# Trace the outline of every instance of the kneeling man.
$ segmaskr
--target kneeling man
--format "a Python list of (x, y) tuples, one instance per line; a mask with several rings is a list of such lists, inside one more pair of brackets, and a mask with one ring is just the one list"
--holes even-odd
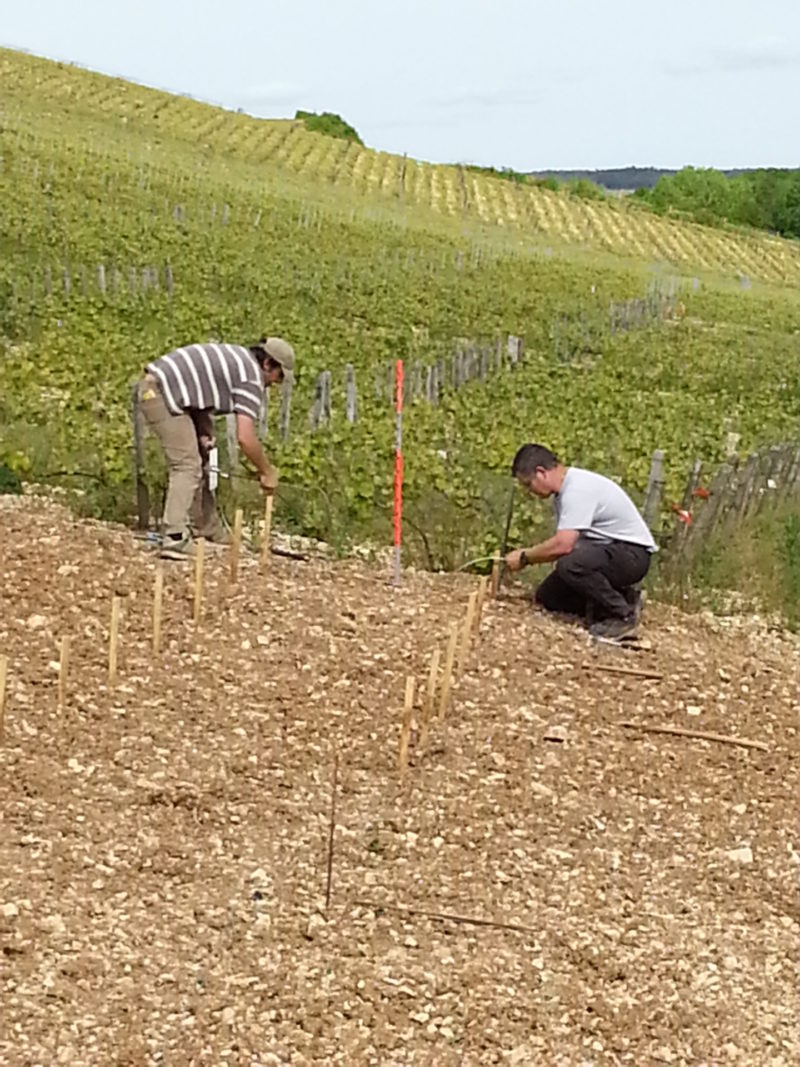
[(555, 562), (555, 568), (536, 589), (535, 600), (546, 610), (580, 617), (592, 621), (591, 630), (596, 636), (621, 637), (635, 631), (640, 611), (640, 594), (636, 586), (648, 572), (652, 555), (657, 549), (656, 543), (635, 505), (621, 487), (605, 476), (577, 467), (567, 467), (545, 446), (525, 443), (518, 451), (512, 463), (512, 475), (531, 493), (541, 498), (553, 497), (557, 527), (555, 536), (530, 548), (509, 552), (505, 561), (510, 570), (516, 571), (529, 564)]

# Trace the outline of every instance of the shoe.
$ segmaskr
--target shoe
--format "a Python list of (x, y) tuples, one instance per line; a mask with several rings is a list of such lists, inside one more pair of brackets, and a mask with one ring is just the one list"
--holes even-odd
[(590, 632), (594, 637), (601, 637), (611, 639), (618, 639), (634, 633), (637, 627), (637, 615), (633, 611), (624, 617), (612, 617), (596, 623), (591, 627)]
[(196, 546), (190, 534), (180, 537), (164, 536), (159, 554), (160, 558), (178, 561), (193, 559), (196, 555)]

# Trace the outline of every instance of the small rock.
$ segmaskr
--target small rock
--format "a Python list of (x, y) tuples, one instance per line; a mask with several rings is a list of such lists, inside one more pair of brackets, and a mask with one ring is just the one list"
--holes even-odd
[(318, 932), (326, 927), (326, 921), (319, 913), (315, 913), (310, 916), (304, 934), (307, 940), (314, 940)]
[(742, 815), (746, 812), (747, 808), (747, 803), (740, 803), (733, 806), (732, 811), (738, 815)]
[(19, 914), (19, 910), (16, 904), (12, 902), (8, 902), (0, 907), (0, 913), (5, 918), (16, 918)]
[(222, 1023), (229, 1026), (233, 1025), (235, 1018), (235, 1011), (232, 1007), (228, 1007), (223, 1010), (222, 1015)]
[(686, 713), (690, 716), (696, 717), (702, 714), (702, 710), (701, 706), (697, 705), (690, 704), (686, 706)]
[(753, 854), (751, 848), (745, 845), (733, 850), (729, 850), (726, 854), (727, 858), (732, 862), (744, 865), (750, 865), (753, 861)]
[(567, 728), (562, 725), (553, 725), (548, 728), (544, 735), (545, 740), (562, 743), (566, 742), (568, 735)]
[(47, 626), (47, 620), (44, 616), (37, 614), (33, 614), (26, 620), (26, 626), (32, 630), (37, 630)]

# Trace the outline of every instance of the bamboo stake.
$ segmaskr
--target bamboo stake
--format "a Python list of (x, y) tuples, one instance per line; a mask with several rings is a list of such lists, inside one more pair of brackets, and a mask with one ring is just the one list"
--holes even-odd
[(233, 583), (238, 582), (239, 561), (242, 535), (243, 515), (242, 509), (237, 509), (235, 513), (233, 535), (230, 554), (230, 576)]
[(453, 670), (458, 634), (458, 627), (455, 623), (451, 626), (449, 639), (446, 652), (439, 707), (439, 717), (444, 720), (446, 717), (448, 701), (452, 684)]
[(152, 639), (152, 646), (154, 654), (159, 654), (161, 645), (161, 636), (163, 601), (164, 573), (163, 562), (159, 561), (156, 567), (154, 587), (153, 614)]
[(58, 690), (58, 707), (61, 712), (65, 711), (66, 705), (67, 682), (70, 656), (70, 637), (65, 635), (61, 639), (60, 652)]
[(458, 662), (458, 676), (462, 675), (466, 666), (470, 648), (472, 629), (473, 629), (478, 593), (474, 590), (470, 595), (466, 614), (463, 626), (461, 644)]
[(490, 580), (490, 595), (493, 599), (497, 598), (499, 590), (500, 572), (500, 560), (496, 559), (493, 563)]
[(8, 657), (4, 655), (0, 655), (0, 743), (2, 743), (4, 736), (5, 714), (5, 706), (6, 684), (8, 668)]
[(477, 601), (475, 631), (477, 636), (480, 631), (482, 614), (487, 594), (489, 583), (489, 576), (485, 576), (480, 579)]
[(388, 910), (410, 915), (415, 915), (440, 921), (445, 921), (491, 928), (501, 929), (540, 936), (541, 931), (519, 924), (489, 920), (478, 917), (449, 913), (442, 913), (413, 908), (402, 905), (393, 905), (355, 899), (354, 904), (361, 907), (366, 907), (376, 911), (383, 910)]
[(433, 711), (436, 688), (441, 658), (441, 649), (437, 647), (432, 653), (425, 700), (422, 717), (420, 736), (420, 750), (424, 749), (427, 743), (429, 732), (430, 721)]
[(195, 625), (199, 625), (201, 620), (202, 610), (204, 570), (205, 540), (203, 537), (197, 539), (197, 550), (195, 562), (194, 603), (193, 621)]
[(268, 565), (270, 553), (270, 543), (272, 516), (274, 501), (274, 495), (270, 493), (266, 495), (265, 504), (265, 512), (263, 536), (260, 561), (262, 570), (266, 569)]
[(656, 726), (644, 725), (626, 721), (618, 723), (619, 727), (654, 733), (665, 734), (711, 741), (766, 751), (770, 751), (766, 743), (752, 740), (731, 735), (725, 735), (709, 732), (666, 726)]
[(590, 663), (583, 663), (584, 669), (594, 669), (610, 673), (646, 679), (659, 680), (663, 680), (663, 674), (653, 671), (640, 670), (621, 666)]
[(112, 599), (112, 607), (109, 639), (108, 668), (109, 682), (113, 682), (116, 678), (118, 663), (118, 645), (121, 605), (121, 598), (115, 594)]
[(401, 777), (405, 777), (408, 767), (408, 757), (415, 688), (415, 678), (407, 675), (406, 680), (404, 708), (398, 762), (398, 767)]
[(335, 752), (331, 791), (331, 802), (329, 826), (326, 895), (325, 910), (327, 915), (330, 905), (332, 889), (334, 846), (338, 777), (339, 753), (337, 748)]

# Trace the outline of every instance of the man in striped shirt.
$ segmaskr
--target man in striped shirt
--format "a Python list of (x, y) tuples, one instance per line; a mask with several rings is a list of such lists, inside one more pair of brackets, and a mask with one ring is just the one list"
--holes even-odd
[(164, 537), (161, 556), (178, 560), (192, 554), (190, 513), (198, 517), (199, 534), (214, 539), (219, 529), (215, 506), (203, 478), (203, 463), (214, 443), (213, 415), (236, 414), (238, 445), (258, 471), (262, 489), (271, 494), (277, 486), (277, 473), (264, 453), (255, 430), (267, 388), (294, 377), (294, 353), (291, 345), (279, 338), (269, 337), (250, 347), (228, 344), (195, 344), (178, 348), (148, 364), (139, 388), (139, 402), (144, 418), (161, 443), (168, 464), (169, 482), (164, 514)]

